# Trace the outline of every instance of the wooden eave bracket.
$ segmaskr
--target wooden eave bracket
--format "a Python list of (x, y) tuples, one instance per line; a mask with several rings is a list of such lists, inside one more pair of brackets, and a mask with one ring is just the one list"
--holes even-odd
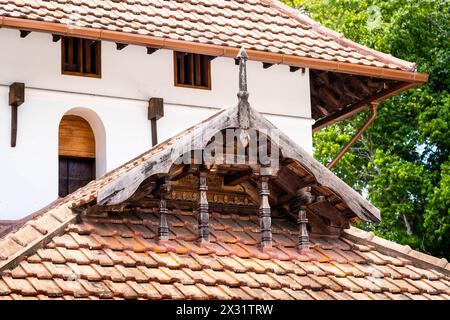
[(24, 38), (28, 36), (31, 32), (32, 31), (26, 30), (20, 30), (20, 38)]
[(121, 50), (122, 50), (128, 46), (128, 44), (122, 43), (116, 43), (116, 49), (120, 51)]

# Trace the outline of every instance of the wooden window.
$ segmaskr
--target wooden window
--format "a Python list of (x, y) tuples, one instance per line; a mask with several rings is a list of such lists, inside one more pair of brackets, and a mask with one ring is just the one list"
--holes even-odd
[(62, 73), (68, 75), (73, 75), (93, 77), (101, 77), (101, 45), (100, 41), (70, 37), (62, 37)]
[(174, 52), (175, 86), (196, 88), (203, 89), (211, 89), (211, 57), (205, 55), (180, 52)]

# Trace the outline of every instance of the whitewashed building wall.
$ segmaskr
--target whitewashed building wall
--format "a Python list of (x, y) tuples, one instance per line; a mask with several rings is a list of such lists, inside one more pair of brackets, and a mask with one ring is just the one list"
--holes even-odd
[[(66, 114), (81, 115), (92, 125), (96, 140), (97, 165), (96, 174), (100, 176), (151, 148), (150, 123), (147, 119), (148, 99), (152, 97), (165, 98), (165, 115), (158, 123), (158, 140), (162, 141), (206, 118), (219, 109), (237, 104), (238, 68), (231, 58), (217, 58), (212, 61), (212, 90), (174, 87), (173, 52), (168, 50), (159, 50), (148, 56), (145, 48), (131, 45), (120, 51), (116, 50), (114, 43), (102, 42), (102, 79), (61, 75), (61, 42), (53, 43), (50, 34), (33, 32), (25, 38), (20, 38), (18, 30), (0, 28), (0, 220), (21, 218), (58, 199), (58, 129), (61, 118)], [(289, 67), (276, 65), (264, 70), (260, 62), (249, 61), (248, 66), (248, 77), (251, 105), (264, 114), (274, 124), (309, 152), (312, 152), (312, 130), (309, 79), (309, 72), (289, 72)], [(19, 107), (17, 145), (14, 149), (10, 147), (10, 108), (8, 104), (9, 85), (14, 82), (25, 82), (25, 103)]]

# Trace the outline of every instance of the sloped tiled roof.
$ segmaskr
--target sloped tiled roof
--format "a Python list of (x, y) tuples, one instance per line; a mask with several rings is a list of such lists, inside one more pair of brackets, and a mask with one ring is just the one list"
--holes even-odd
[[(8, 19), (18, 18), (47, 23), (49, 30), (70, 33), (82, 28), (102, 31), (97, 33), (93, 31), (85, 33), (92, 37), (104, 37), (119, 41), (121, 36), (113, 36), (114, 32), (158, 39), (163, 39), (238, 49), (242, 47), (256, 51), (344, 63), (414, 72), (416, 64), (401, 60), (358, 44), (344, 38), (339, 34), (322, 26), (306, 16), (276, 0), (237, 0), (227, 1), (223, 0), (167, 1), (154, 0), (102, 1), (94, 0), (68, 1), (42, 1), (0, 0), (0, 21), (6, 26), (18, 26), (17, 21)], [(49, 23), (53, 23), (67, 26), (67, 30), (61, 27), (51, 30)], [(30, 23), (30, 29), (37, 25)]]
[[(170, 239), (163, 243), (157, 241), (157, 230), (160, 215), (152, 208), (141, 207), (134, 212), (124, 212), (101, 218), (84, 218), (80, 224), (70, 224), (63, 235), (55, 237), (43, 248), (23, 259), (14, 269), (4, 271), (0, 279), (0, 299), (97, 298), (152, 299), (399, 299), (450, 299), (450, 286), (449, 267), (440, 270), (419, 267), (412, 256), (408, 259), (395, 254), (387, 254), (375, 248), (376, 244), (361, 244), (344, 236), (340, 238), (311, 237), (312, 250), (299, 253), (296, 248), (297, 240), (297, 226), (282, 218), (273, 218), (273, 249), (261, 250), (259, 246), (259, 225), (256, 217), (239, 214), (229, 215), (213, 213), (210, 218), (211, 244), (201, 245), (197, 243), (197, 223), (193, 212), (173, 211), (169, 216)], [(21, 233), (16, 240), (27, 241), (27, 233)], [(350, 234), (357, 238), (359, 233), (351, 229)]]

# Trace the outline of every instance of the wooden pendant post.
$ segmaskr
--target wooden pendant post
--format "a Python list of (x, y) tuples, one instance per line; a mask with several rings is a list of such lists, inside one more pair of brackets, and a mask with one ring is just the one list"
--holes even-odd
[(152, 146), (154, 146), (158, 143), (157, 130), (157, 120), (161, 119), (164, 115), (164, 100), (161, 98), (152, 98), (149, 100), (148, 109), (148, 118), (151, 122), (151, 123)]
[(207, 198), (207, 192), (208, 188), (207, 183), (206, 171), (200, 169), (199, 174), (199, 199), (198, 216), (198, 220), (199, 238), (200, 242), (209, 242), (209, 206)]
[(18, 117), (17, 113), (18, 111), (18, 107), (24, 102), (25, 98), (24, 93), (25, 87), (24, 83), (19, 83), (15, 82), (10, 86), (9, 97), (9, 104), (11, 107), (11, 147), (15, 147), (17, 138), (17, 127)]
[(261, 235), (261, 246), (272, 246), (271, 216), (271, 210), (268, 197), (270, 193), (268, 183), (269, 179), (269, 175), (261, 175), (260, 178), (260, 191), (259, 189), (260, 200), (259, 215)]
[(168, 240), (169, 236), (169, 229), (167, 221), (167, 216), (168, 212), (167, 205), (167, 194), (170, 190), (170, 185), (169, 181), (166, 180), (164, 184), (160, 186), (160, 204), (159, 208), (160, 218), (160, 223), (158, 229), (158, 234), (159, 240)]

